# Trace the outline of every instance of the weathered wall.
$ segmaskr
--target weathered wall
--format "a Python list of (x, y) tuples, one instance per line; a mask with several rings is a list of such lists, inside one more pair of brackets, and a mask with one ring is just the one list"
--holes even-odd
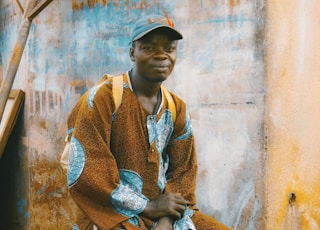
[[(9, 189), (10, 197), (6, 192), (0, 201), (14, 209), (10, 214), (2, 210), (1, 224), (13, 226), (17, 229), (54, 229), (58, 226), (63, 230), (71, 227), (74, 214), (72, 210), (73, 205), (68, 196), (65, 180), (58, 163), (63, 147), (63, 140), (66, 133), (66, 119), (69, 111), (81, 94), (97, 80), (104, 72), (117, 73), (127, 70), (130, 66), (128, 55), (128, 38), (131, 24), (142, 14), (152, 12), (170, 15), (186, 38), (179, 45), (178, 61), (174, 73), (165, 85), (187, 101), (191, 111), (199, 158), (198, 205), (200, 209), (235, 229), (264, 229), (264, 136), (263, 129), (264, 107), (264, 44), (265, 4), (264, 0), (249, 1), (245, 0), (216, 1), (206, 0), (173, 1), (169, 0), (114, 1), (54, 0), (33, 22), (29, 38), (14, 86), (25, 90), (26, 96), (24, 112), (15, 141), (10, 142), (21, 146), (17, 149), (8, 148), (2, 160), (9, 161), (12, 154), (17, 155), (17, 159), (11, 159), (19, 170), (9, 170), (15, 181), (10, 183)], [(21, 20), (21, 14), (14, 0), (1, 0), (0, 5), (0, 71), (0, 78), (2, 80), (16, 36), (17, 29)], [(11, 202), (5, 199), (14, 196)], [(7, 179), (3, 175), (2, 182)], [(18, 184), (20, 189), (15, 190)]]
[(268, 95), (267, 100), (266, 123), (268, 140), (267, 145), (268, 158), (267, 163), (267, 182), (266, 187), (267, 217), (267, 225), (275, 229), (306, 229), (315, 230), (320, 229), (320, 167), (320, 119), (320, 99), (319, 95), (320, 83), (320, 54), (320, 30), (319, 23), (320, 1), (292, 0), (283, 1), (273, 0), (268, 3), (267, 51)]

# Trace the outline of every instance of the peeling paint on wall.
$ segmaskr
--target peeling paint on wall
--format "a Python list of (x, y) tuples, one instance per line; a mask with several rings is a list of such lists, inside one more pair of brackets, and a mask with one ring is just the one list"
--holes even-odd
[(154, 7), (159, 7), (159, 1), (157, 0), (150, 1), (144, 0), (128, 1), (130, 0), (119, 0), (115, 1), (105, 0), (72, 0), (72, 9), (75, 10), (81, 10), (85, 8), (86, 7), (93, 8), (97, 6), (97, 5), (102, 6), (109, 7), (113, 7), (122, 9), (125, 8), (126, 10), (135, 9), (144, 9)]
[(17, 32), (19, 24), (17, 24), (18, 19), (17, 12), (16, 12), (7, 4), (0, 8), (0, 13), (1, 17), (0, 24), (1, 37), (0, 44), (0, 81), (2, 81), (4, 73), (2, 72), (4, 71), (3, 67), (4, 65), (5, 67), (9, 60), (9, 55), (6, 54), (10, 54), (17, 36)]

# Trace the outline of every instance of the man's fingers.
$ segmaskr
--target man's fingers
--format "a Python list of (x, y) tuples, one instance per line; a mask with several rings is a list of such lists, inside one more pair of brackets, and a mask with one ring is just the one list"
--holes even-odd
[(183, 206), (187, 205), (187, 202), (183, 197), (179, 196), (175, 196), (175, 202), (178, 204), (185, 205)]
[(170, 216), (174, 219), (177, 220), (181, 219), (181, 218), (183, 214), (181, 214), (178, 210), (174, 210), (174, 212), (173, 210)]
[[(183, 204), (176, 204), (174, 207), (173, 212), (175, 215), (177, 220), (178, 219), (179, 219), (184, 215), (185, 209), (186, 206)], [(180, 214), (177, 214), (178, 213)]]

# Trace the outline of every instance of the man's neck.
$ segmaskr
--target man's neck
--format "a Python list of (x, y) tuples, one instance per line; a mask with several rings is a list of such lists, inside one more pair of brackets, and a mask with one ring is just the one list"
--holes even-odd
[(138, 96), (141, 96), (151, 98), (157, 96), (160, 90), (161, 84), (162, 83), (148, 81), (144, 78), (142, 77), (132, 69), (132, 70), (129, 71), (129, 75), (132, 87), (133, 92)]

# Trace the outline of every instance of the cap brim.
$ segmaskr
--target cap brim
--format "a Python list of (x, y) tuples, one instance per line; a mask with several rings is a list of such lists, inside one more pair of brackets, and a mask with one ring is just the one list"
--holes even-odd
[(160, 28), (167, 28), (170, 32), (174, 40), (178, 40), (183, 39), (183, 35), (178, 31), (177, 30), (172, 28), (172, 27), (164, 25), (159, 25), (154, 27), (153, 27), (148, 30), (147, 30), (133, 38), (132, 41), (132, 42), (140, 39), (149, 33)]

